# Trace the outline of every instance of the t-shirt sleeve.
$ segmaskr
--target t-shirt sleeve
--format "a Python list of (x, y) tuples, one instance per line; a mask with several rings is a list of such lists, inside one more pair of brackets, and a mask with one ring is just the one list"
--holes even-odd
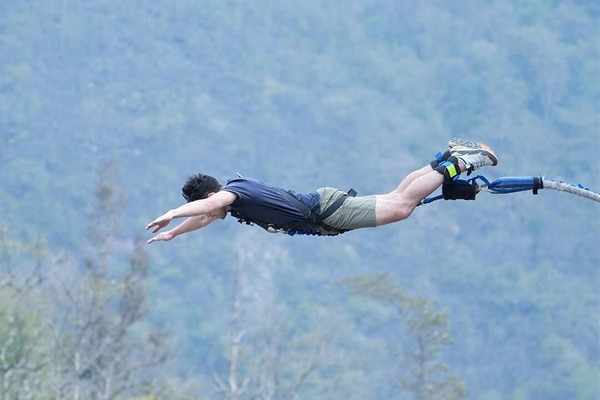
[(252, 198), (252, 193), (246, 179), (240, 178), (238, 179), (234, 179), (228, 182), (222, 189), (222, 190), (234, 193), (237, 197), (233, 204), (241, 202), (246, 202)]

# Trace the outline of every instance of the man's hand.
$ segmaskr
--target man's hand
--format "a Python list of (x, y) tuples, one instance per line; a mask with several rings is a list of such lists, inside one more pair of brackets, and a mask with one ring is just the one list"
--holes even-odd
[(170, 210), (147, 225), (145, 229), (148, 230), (152, 228), (154, 228), (152, 232), (155, 233), (169, 224), (173, 219), (173, 212), (174, 211)]
[(162, 232), (156, 235), (147, 241), (148, 244), (158, 241), (169, 241), (175, 237), (176, 236), (172, 231), (168, 231), (166, 232)]

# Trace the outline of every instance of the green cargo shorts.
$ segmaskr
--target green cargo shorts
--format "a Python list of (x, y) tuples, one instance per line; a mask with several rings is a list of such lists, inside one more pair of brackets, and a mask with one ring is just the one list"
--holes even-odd
[[(334, 228), (341, 229), (355, 229), (376, 226), (376, 216), (375, 212), (376, 196), (361, 196), (359, 197), (348, 197), (344, 202), (334, 213), (324, 220), (324, 223)], [(320, 197), (320, 210), (323, 211), (340, 197), (347, 193), (343, 191), (335, 188), (327, 187), (316, 189)]]

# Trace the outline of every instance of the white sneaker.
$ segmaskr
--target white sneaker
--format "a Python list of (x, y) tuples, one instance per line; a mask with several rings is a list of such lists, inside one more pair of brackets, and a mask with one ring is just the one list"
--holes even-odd
[(452, 146), (450, 150), (451, 155), (463, 161), (466, 165), (467, 171), (471, 172), (483, 166), (496, 166), (499, 161), (498, 157), (490, 147), (484, 144), (472, 142), (468, 142), (480, 147), (470, 147), (459, 145)]

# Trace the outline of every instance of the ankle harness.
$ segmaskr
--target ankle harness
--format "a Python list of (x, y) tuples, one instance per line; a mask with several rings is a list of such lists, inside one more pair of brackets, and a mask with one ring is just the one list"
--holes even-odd
[(449, 183), (453, 181), (457, 180), (461, 172), (458, 163), (458, 161), (454, 162), (447, 160), (448, 161), (443, 161), (435, 168), (435, 172), (436, 171), (444, 176), (444, 183)]

